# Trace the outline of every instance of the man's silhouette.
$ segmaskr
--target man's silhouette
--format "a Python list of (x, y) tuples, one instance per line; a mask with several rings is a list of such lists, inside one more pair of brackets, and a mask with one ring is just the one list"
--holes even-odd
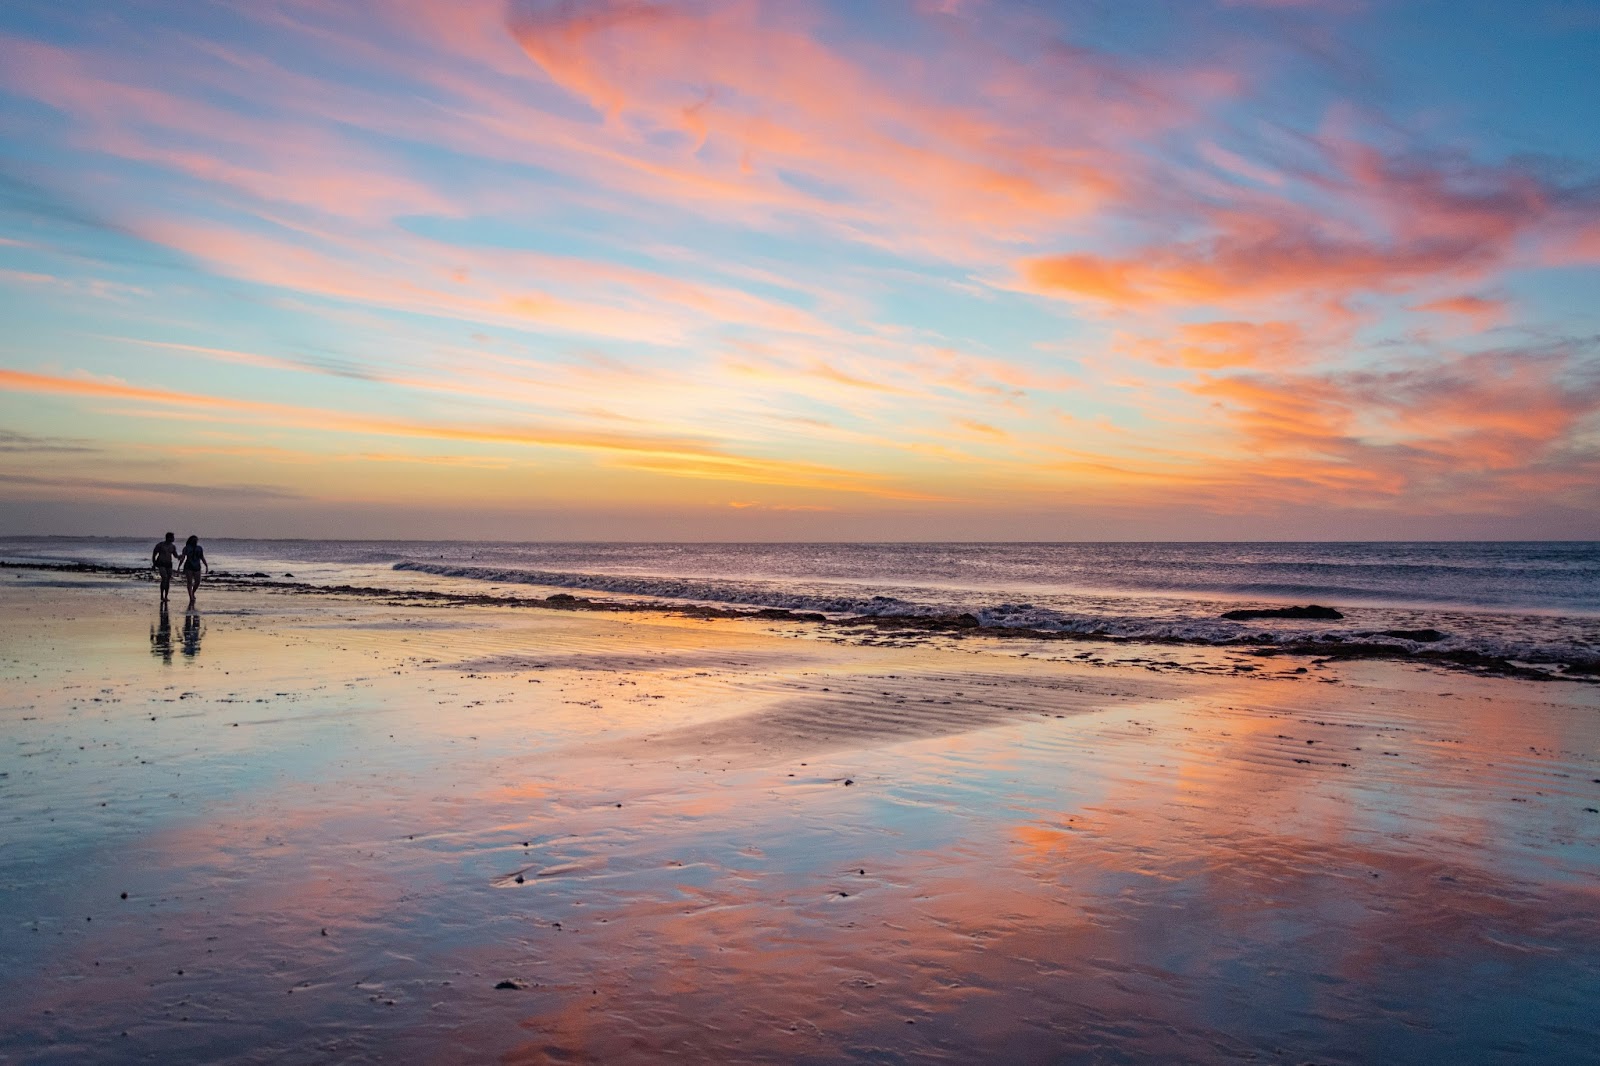
[(160, 582), (160, 601), (163, 607), (167, 605), (175, 559), (179, 550), (175, 542), (175, 533), (167, 532), (164, 540), (155, 545), (152, 552), (152, 567), (157, 570)]

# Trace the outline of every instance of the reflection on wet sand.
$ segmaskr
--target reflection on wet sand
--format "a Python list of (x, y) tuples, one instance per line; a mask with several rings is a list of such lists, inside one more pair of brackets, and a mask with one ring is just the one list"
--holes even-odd
[(173, 650), (172, 630), (169, 613), (163, 603), (156, 623), (151, 626), (150, 639), (152, 654), (168, 664), (172, 662)]
[(191, 611), (186, 613), (184, 622), (182, 644), (182, 651), (185, 656), (194, 657), (199, 653), (201, 641), (204, 631), (202, 620), (197, 612)]
[[(209, 637), (230, 674), (198, 661), (180, 690), (132, 682), (110, 661), (85, 674), (68, 650), (93, 637), (89, 621), (56, 622), (16, 678), (0, 787), (19, 821), (0, 859), (2, 996), (14, 1008), (0, 1056), (69, 1060), (109, 1046), (128, 1058), (266, 1061), (268, 1056), (373, 1061), (994, 1061), (1581, 1061), (1600, 1040), (1591, 998), (1600, 955), (1600, 723), (1596, 688), (1431, 675), (1393, 664), (1327, 668), (1298, 678), (1234, 680), (1036, 661), (965, 645), (894, 649), (823, 645), (781, 628), (459, 611), (459, 629), (376, 629), (372, 607), (322, 604), (319, 617), (219, 621)], [(150, 715), (77, 717), (96, 698), (148, 707)], [(115, 842), (119, 862), (84, 878), (80, 856)]]

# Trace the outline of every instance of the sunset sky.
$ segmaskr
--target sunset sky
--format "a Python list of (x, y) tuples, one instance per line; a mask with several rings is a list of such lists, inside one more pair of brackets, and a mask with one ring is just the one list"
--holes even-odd
[(646, 2), (642, 0), (7, 0), (0, 26), (0, 533), (643, 539), (1343, 539), (1600, 537), (1600, 2), (1574, 0), (1223, 0)]

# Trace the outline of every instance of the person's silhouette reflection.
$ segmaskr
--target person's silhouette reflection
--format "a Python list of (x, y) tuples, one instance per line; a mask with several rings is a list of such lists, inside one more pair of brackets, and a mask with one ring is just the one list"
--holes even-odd
[(185, 615), (182, 640), (182, 653), (191, 658), (199, 653), (201, 639), (204, 631), (200, 616), (195, 612), (190, 612)]
[(152, 626), (150, 634), (151, 649), (154, 656), (161, 658), (163, 662), (171, 664), (173, 653), (172, 633), (169, 615), (164, 601), (159, 613), (158, 622)]

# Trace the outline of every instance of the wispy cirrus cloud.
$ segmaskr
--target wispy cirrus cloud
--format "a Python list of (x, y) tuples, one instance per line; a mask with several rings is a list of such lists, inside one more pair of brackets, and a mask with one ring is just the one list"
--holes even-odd
[(74, 455), (101, 451), (84, 438), (68, 438), (36, 435), (0, 429), (0, 452), (27, 455)]
[(277, 502), (303, 500), (305, 496), (270, 485), (199, 485), (182, 482), (166, 482), (144, 478), (121, 479), (84, 477), (70, 474), (56, 475), (34, 475), (0, 472), (0, 484), (26, 498), (80, 499), (86, 494), (103, 498), (142, 500), (146, 499), (175, 500), (215, 499), (231, 502)]
[(456, 425), (350, 413), (343, 411), (135, 386), (113, 381), (34, 374), (0, 369), (0, 390), (119, 400), (175, 407), (197, 415), (248, 417), (273, 425), (330, 432), (549, 449), (603, 454), (619, 465), (677, 476), (867, 494), (890, 499), (930, 500), (939, 496), (902, 487), (885, 477), (810, 463), (731, 454), (707, 442), (684, 438), (648, 437), (551, 426)]
[[(643, 5), (613, 0), (581, 6), (523, 0), (510, 7), (510, 30), (530, 59), (556, 84), (586, 102), (664, 185), (709, 194), (742, 189), (790, 209), (806, 209), (858, 226), (870, 226), (886, 209), (902, 231), (916, 218), (1009, 237), (1084, 215), (1117, 196), (1136, 161), (1131, 142), (1180, 123), (1235, 86), (1222, 69), (1145, 67), (1086, 50), (1042, 49), (1003, 65), (989, 48), (948, 48), (938, 61), (867, 46), (854, 50), (824, 44), (805, 10), (750, 3)], [(646, 150), (651, 135), (669, 134), (660, 153)]]

